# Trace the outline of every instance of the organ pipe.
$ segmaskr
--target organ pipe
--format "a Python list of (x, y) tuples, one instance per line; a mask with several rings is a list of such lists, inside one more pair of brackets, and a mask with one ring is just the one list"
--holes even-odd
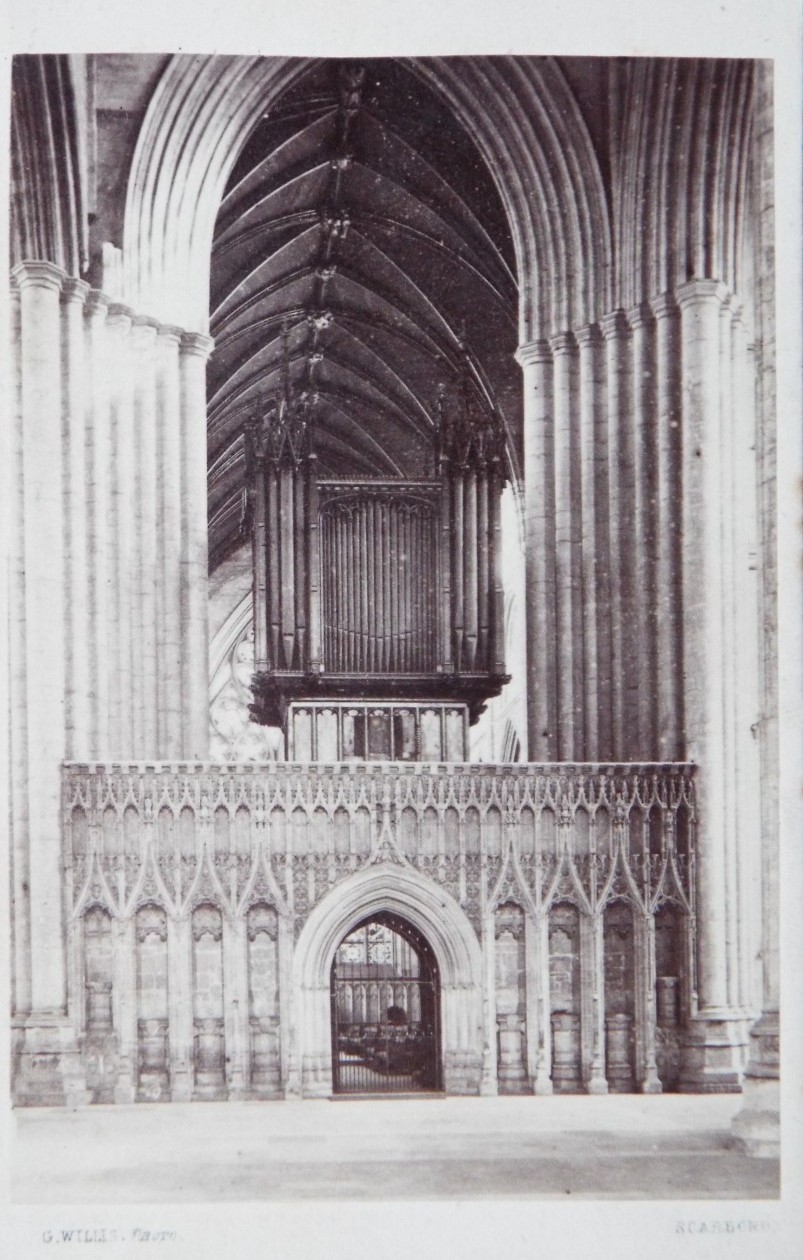
[(463, 667), (464, 599), (464, 572), (462, 558), (464, 539), (464, 479), (459, 473), (453, 480), (453, 523), (452, 576), (454, 643), (454, 661), (456, 670), (460, 671)]
[(467, 670), (475, 667), (478, 632), (478, 580), (477, 567), (478, 560), (477, 547), (477, 477), (475, 472), (471, 471), (465, 477), (464, 509), (465, 513), (465, 529), (463, 553), (464, 565), (464, 605), (465, 611), (464, 662)]
[(292, 669), (295, 638), (295, 577), (294, 554), (295, 521), (294, 516), (293, 474), (291, 468), (283, 467), (280, 476), (281, 531), (280, 536), (280, 552), (281, 584), (280, 593), (281, 615), (281, 638), (283, 657), (282, 663), (286, 669)]
[(480, 476), (477, 480), (477, 550), (478, 624), (477, 658), (480, 668), (489, 660), (489, 626), (493, 603), (494, 592), (491, 588), (489, 566), (489, 551), (492, 545), (489, 529), (488, 504), (490, 477)]
[(306, 516), (308, 535), (308, 554), (307, 577), (309, 592), (308, 617), (308, 646), (310, 666), (313, 672), (319, 672), (321, 661), (321, 629), (319, 531), (318, 514), (318, 489), (315, 471), (315, 455), (310, 455), (310, 474), (307, 480), (306, 492), (307, 496)]
[(266, 476), (268, 536), (270, 541), (270, 562), (268, 582), (269, 597), (268, 602), (271, 630), (269, 664), (274, 669), (279, 668), (279, 621), (280, 613), (279, 590), (279, 548), (281, 517), (276, 471), (270, 468)]

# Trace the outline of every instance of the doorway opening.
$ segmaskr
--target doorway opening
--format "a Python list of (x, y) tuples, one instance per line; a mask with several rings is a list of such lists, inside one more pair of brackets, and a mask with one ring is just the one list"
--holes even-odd
[(423, 935), (402, 917), (384, 911), (362, 921), (343, 938), (336, 952), (331, 971), (333, 1086), (334, 1094), (415, 1093), (439, 1091), (442, 1087), (440, 1064), (439, 977), (435, 955)]

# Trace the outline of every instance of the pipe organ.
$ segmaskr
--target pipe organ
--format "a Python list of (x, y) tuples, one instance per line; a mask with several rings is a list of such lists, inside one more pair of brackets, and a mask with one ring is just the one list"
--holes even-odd
[(324, 669), (343, 674), (393, 675), (433, 673), (438, 663), (437, 621), (439, 510), (437, 483), (320, 482), (321, 606)]
[(313, 444), (314, 396), (307, 391), (294, 395), (286, 371), (282, 392), (261, 405), (244, 429), (248, 483), (246, 518), (252, 539), (255, 654), (252, 714), (257, 721), (287, 729), (290, 709), (327, 700), (369, 706), (404, 702), (466, 707), (467, 720), (475, 721), (487, 700), (504, 686), (504, 595), (500, 573), (500, 497), (506, 479), (504, 441), (496, 416), (482, 409), (465, 381), (451, 394), (441, 387), (433, 433), (434, 475), (426, 479), (334, 479), (319, 476)]

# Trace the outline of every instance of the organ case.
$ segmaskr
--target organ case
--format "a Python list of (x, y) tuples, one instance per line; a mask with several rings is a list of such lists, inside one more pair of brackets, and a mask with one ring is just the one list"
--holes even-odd
[(505, 478), (504, 445), (495, 419), (440, 396), (434, 453), (434, 475), (425, 480), (320, 478), (312, 442), (311, 406), (306, 394), (294, 399), (286, 394), (263, 405), (246, 427), (247, 517), (252, 542), (255, 656), (252, 714), (257, 721), (286, 728), (288, 705), (300, 699), (398, 700), (466, 703), (472, 722), (508, 679), (504, 671), (504, 593), (501, 579), (500, 498)]

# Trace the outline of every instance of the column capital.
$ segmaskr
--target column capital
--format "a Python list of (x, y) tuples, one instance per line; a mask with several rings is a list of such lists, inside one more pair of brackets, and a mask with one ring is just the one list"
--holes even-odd
[(667, 292), (652, 297), (649, 301), (649, 305), (656, 320), (666, 319), (670, 318), (677, 313), (678, 307), (674, 294)]
[(34, 286), (59, 292), (66, 278), (66, 273), (54, 263), (43, 260), (30, 260), (21, 262), (12, 269), (11, 276), (14, 283), (21, 290)]
[(160, 326), (160, 322), (151, 316), (143, 315), (134, 315), (132, 321), (133, 330), (141, 336), (143, 340), (154, 341), (159, 330)]
[(626, 313), (626, 318), (630, 328), (634, 330), (645, 326), (651, 320), (652, 312), (649, 303), (645, 302), (641, 302), (628, 309)]
[(603, 340), (601, 331), (598, 324), (595, 323), (591, 324), (587, 324), (575, 330), (574, 335), (578, 345), (582, 348), (601, 345)]
[(544, 338), (520, 345), (515, 353), (515, 357), (520, 366), (524, 367), (551, 362), (552, 356), (549, 344)]
[(183, 329), (177, 325), (167, 324), (161, 324), (158, 328), (158, 337), (160, 341), (169, 342), (176, 346), (180, 345), (182, 339), (185, 334)]
[(134, 313), (132, 309), (123, 303), (113, 302), (108, 305), (107, 321), (116, 327), (128, 329), (134, 321)]
[(576, 348), (576, 343), (574, 335), (571, 331), (562, 331), (549, 338), (549, 345), (554, 355), (559, 356), (563, 356), (571, 354)]
[(602, 334), (606, 341), (610, 341), (617, 337), (622, 337), (629, 334), (630, 329), (624, 313), (621, 308), (604, 316), (599, 320), (599, 324)]
[(185, 331), (181, 333), (180, 346), (181, 355), (201, 358), (206, 361), (214, 348), (214, 340), (205, 334)]
[(696, 303), (709, 302), (719, 304), (723, 303), (730, 295), (726, 285), (719, 281), (711, 279), (694, 279), (677, 287), (676, 294), (678, 305), (684, 309)]
[(85, 314), (89, 317), (101, 316), (105, 319), (109, 306), (109, 300), (106, 294), (99, 290), (91, 288), (86, 295), (84, 305)]
[(65, 304), (72, 303), (83, 306), (91, 290), (91, 286), (86, 282), (76, 278), (67, 276), (64, 280), (61, 289), (61, 299)]

